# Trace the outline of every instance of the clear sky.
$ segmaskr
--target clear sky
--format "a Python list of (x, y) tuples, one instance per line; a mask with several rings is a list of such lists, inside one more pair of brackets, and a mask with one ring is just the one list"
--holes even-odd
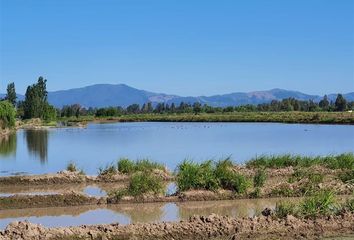
[(0, 0), (0, 89), (2, 93), (7, 83), (14, 81), (19, 92), (23, 93), (28, 85), (36, 81), (41, 74), (48, 79), (48, 90), (57, 90), (80, 87), (97, 83), (124, 83), (137, 88), (153, 91), (183, 95), (208, 95), (241, 91), (265, 90), (273, 88), (282, 88), (318, 94), (354, 91), (354, 0), (346, 0), (209, 0)]

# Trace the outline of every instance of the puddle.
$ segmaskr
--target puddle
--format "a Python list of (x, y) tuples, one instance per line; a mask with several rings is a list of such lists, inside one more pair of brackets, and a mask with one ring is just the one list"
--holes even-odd
[(17, 195), (54, 195), (59, 193), (57, 192), (32, 192), (28, 193), (0, 193), (0, 197), (7, 197)]
[(167, 196), (175, 194), (177, 191), (177, 186), (175, 182), (171, 182), (167, 184), (166, 190), (166, 194)]
[[(251, 199), (243, 200), (221, 201), (192, 202), (174, 203), (154, 203), (132, 204), (109, 205), (104, 207), (92, 206), (63, 207), (45, 208), (18, 209), (4, 210), (0, 210), (0, 229), (4, 229), (10, 222), (22, 220), (27, 220), (34, 223), (39, 223), (46, 227), (75, 226), (85, 224), (89, 225), (93, 224), (114, 223), (126, 224), (144, 222), (180, 221), (194, 215), (209, 215), (213, 213), (221, 215), (225, 215), (235, 217), (251, 217), (260, 215), (262, 210), (267, 207), (274, 209), (277, 202), (281, 201), (281, 199)], [(288, 200), (298, 201), (298, 198)]]
[(96, 197), (100, 197), (107, 196), (107, 192), (101, 188), (97, 186), (88, 186), (82, 191), (87, 195)]
[(74, 191), (83, 193), (88, 195), (98, 197), (107, 196), (107, 192), (111, 191), (115, 189), (119, 189), (124, 187), (124, 184), (120, 183), (103, 183), (92, 185), (88, 185), (84, 184), (62, 184), (48, 185), (16, 186), (0, 186), (0, 197), (12, 196), (16, 194), (25, 195), (35, 195), (58, 194), (70, 191)]

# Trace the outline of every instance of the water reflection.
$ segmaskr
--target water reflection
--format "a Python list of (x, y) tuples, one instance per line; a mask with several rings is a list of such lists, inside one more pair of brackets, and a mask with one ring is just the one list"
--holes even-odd
[(17, 141), (17, 137), (16, 133), (14, 133), (9, 135), (1, 137), (0, 138), (0, 156), (9, 156), (16, 153)]
[(26, 139), (27, 145), (28, 150), (30, 154), (35, 156), (39, 158), (42, 164), (47, 162), (48, 156), (48, 144), (49, 132), (46, 130), (26, 130), (24, 133)]
[[(48, 227), (71, 226), (77, 226), (83, 224), (91, 224), (114, 223), (126, 224), (135, 223), (158, 222), (167, 221), (167, 222), (184, 220), (194, 215), (209, 215), (213, 213), (226, 216), (241, 217), (246, 217), (259, 216), (264, 208), (274, 208), (276, 203), (285, 199), (248, 199), (221, 201), (192, 202), (180, 203), (155, 203), (133, 204), (125, 204), (102, 206), (87, 206), (65, 207), (39, 208), (20, 209), (0, 210), (0, 229), (5, 228), (10, 222), (28, 219), (30, 222), (42, 224)], [(295, 201), (300, 201), (299, 197), (286, 200)]]

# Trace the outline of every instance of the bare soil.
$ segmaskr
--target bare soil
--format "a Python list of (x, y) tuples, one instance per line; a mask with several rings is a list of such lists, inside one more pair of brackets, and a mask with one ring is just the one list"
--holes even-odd
[(287, 239), (319, 239), (325, 237), (354, 236), (354, 213), (344, 213), (340, 215), (314, 219), (300, 219), (290, 216), (284, 219), (280, 219), (270, 216), (264, 216), (252, 218), (232, 218), (225, 216), (212, 215), (208, 216), (193, 216), (189, 220), (170, 223), (150, 223), (123, 225), (115, 224), (95, 225), (89, 226), (85, 225), (78, 227), (46, 228), (36, 224), (32, 224), (28, 222), (16, 222), (9, 224), (5, 230), (0, 232), (0, 240), (11, 239), (31, 240), (54, 239), (158, 239), (167, 239), (184, 240), (191, 239), (195, 240), (202, 239)]

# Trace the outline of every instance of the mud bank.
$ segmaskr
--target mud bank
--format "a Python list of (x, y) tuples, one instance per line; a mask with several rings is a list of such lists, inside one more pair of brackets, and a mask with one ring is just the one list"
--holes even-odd
[(63, 207), (67, 206), (90, 205), (94, 205), (106, 203), (105, 198), (99, 198), (91, 197), (81, 193), (73, 192), (60, 194), (42, 195), (17, 195), (6, 197), (0, 197), (0, 209), (19, 209), (23, 208), (46, 207), (50, 207), (54, 206), (58, 207), (63, 206)]
[[(3, 186), (24, 185), (43, 185), (66, 184), (74, 184), (85, 183), (89, 184), (100, 183), (106, 183), (125, 182), (129, 181), (130, 177), (129, 175), (117, 173), (117, 174), (106, 176), (90, 176), (83, 174), (79, 172), (73, 172), (64, 170), (54, 174), (29, 175), (8, 176), (0, 177), (0, 186), (5, 187)], [(174, 179), (174, 177), (168, 173), (160, 173), (159, 171), (158, 175), (165, 181), (170, 181)]]
[(119, 199), (112, 197), (93, 197), (77, 192), (70, 192), (57, 194), (43, 195), (17, 195), (2, 197), (0, 197), (0, 209), (15, 209), (28, 208), (49, 207), (72, 206), (90, 205), (111, 204), (143, 203), (173, 202), (198, 201), (223, 200), (229, 200), (238, 199), (241, 197), (236, 195), (231, 191), (223, 191), (215, 192), (198, 190), (200, 191), (193, 191), (183, 192), (173, 196), (146, 195), (137, 197), (126, 196)]
[(99, 225), (62, 228), (45, 228), (40, 225), (34, 224), (27, 222), (16, 222), (9, 224), (5, 230), (0, 232), (0, 239), (21, 239), (25, 240), (29, 239), (33, 240), (52, 239), (174, 239), (176, 240), (197, 239), (275, 239), (280, 238), (285, 239), (289, 238), (296, 239), (318, 239), (324, 237), (354, 235), (354, 213), (344, 213), (338, 216), (332, 216), (324, 218), (318, 218), (314, 220), (306, 219), (299, 219), (292, 216), (288, 216), (284, 219), (278, 219), (271, 216), (266, 217), (264, 216), (252, 218), (232, 218), (215, 215), (205, 216), (193, 216), (189, 220), (172, 223), (156, 223), (123, 225), (115, 224)]
[[(110, 205), (140, 203), (165, 203), (174, 202), (172, 203), (185, 202), (211, 201), (246, 199), (250, 199), (248, 196), (238, 195), (231, 191), (223, 190), (215, 192), (203, 190), (193, 190), (179, 193), (171, 196), (155, 195), (146, 194), (146, 195), (135, 197), (129, 196), (125, 196), (119, 199), (111, 196), (105, 197), (95, 197), (89, 196), (80, 192), (69, 192), (57, 194), (43, 195), (14, 195), (12, 196), (0, 197), (0, 209), (22, 209), (27, 208), (50, 207), (72, 206), (91, 205), (100, 205), (105, 204)], [(341, 195), (336, 197), (339, 199), (344, 199), (348, 198), (348, 195)]]

